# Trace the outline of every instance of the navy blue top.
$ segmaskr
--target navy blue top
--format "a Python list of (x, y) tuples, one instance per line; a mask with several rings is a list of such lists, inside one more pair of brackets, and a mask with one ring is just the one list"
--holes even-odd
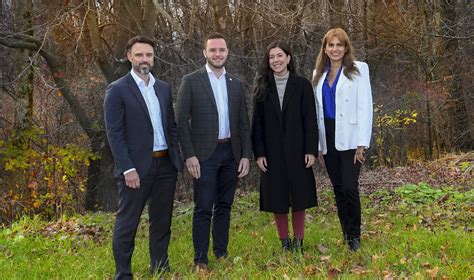
[(332, 85), (332, 87), (329, 86), (328, 78), (330, 70), (330, 67), (327, 67), (327, 73), (326, 77), (322, 86), (322, 98), (323, 104), (324, 118), (327, 119), (335, 119), (335, 112), (336, 108), (335, 101), (336, 96), (335, 98), (337, 84), (342, 70), (342, 67), (340, 68)]

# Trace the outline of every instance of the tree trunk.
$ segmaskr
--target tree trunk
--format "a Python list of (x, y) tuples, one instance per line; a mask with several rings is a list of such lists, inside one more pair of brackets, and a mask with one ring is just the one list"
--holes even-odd
[[(34, 72), (33, 68), (34, 63), (33, 59), (34, 53), (32, 50), (24, 50), (15, 54), (15, 61), (17, 77), (13, 83), (15, 88), (15, 127), (21, 130), (25, 130), (31, 127), (33, 115), (33, 101), (34, 79)], [(22, 5), (18, 5), (18, 3), (13, 3), (12, 10), (15, 18), (19, 18), (22, 19), (20, 25), (14, 27), (17, 31), (28, 35), (33, 36), (32, 19), (32, 2), (30, 0)]]
[(473, 138), (471, 138), (471, 134), (469, 121), (463, 85), (463, 78), (464, 72), (463, 67), (465, 63), (465, 57), (462, 55), (458, 40), (458, 35), (461, 28), (456, 26), (458, 25), (458, 17), (456, 5), (458, 1), (453, 0), (451, 1), (441, 1), (441, 14), (445, 24), (443, 29), (444, 33), (448, 38), (446, 46), (446, 53), (452, 63), (452, 67), (447, 74), (452, 75), (452, 80), (449, 91), (453, 106), (453, 110), (451, 112), (452, 120), (452, 124), (454, 128), (454, 132), (453, 147), (462, 150), (470, 150), (473, 145)]
[(91, 146), (94, 153), (100, 155), (100, 159), (92, 161), (88, 169), (88, 178), (87, 185), (86, 202), (85, 206), (87, 210), (96, 211), (96, 210), (107, 211), (116, 211), (118, 204), (118, 192), (113, 173), (114, 160), (109, 147), (105, 139), (105, 134), (91, 138)]

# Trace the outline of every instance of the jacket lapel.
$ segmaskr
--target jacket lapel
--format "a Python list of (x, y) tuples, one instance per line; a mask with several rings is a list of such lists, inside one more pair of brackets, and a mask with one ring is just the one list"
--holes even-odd
[(322, 103), (322, 87), (324, 83), (325, 78), (326, 78), (328, 71), (324, 72), (319, 80), (317, 85), (316, 88), (316, 99), (321, 105)]
[(210, 83), (208, 74), (205, 67), (203, 69), (202, 67), (201, 75), (199, 75), (199, 77), (203, 85), (204, 85), (205, 91), (213, 106), (217, 113), (217, 107), (216, 102), (212, 88), (212, 87)]
[(167, 112), (166, 108), (167, 100), (165, 100), (165, 98), (163, 94), (161, 94), (161, 87), (158, 86), (158, 82), (156, 79), (154, 86), (155, 94), (157, 97), (159, 102), (161, 114), (161, 118), (163, 130), (165, 135), (165, 139), (168, 139), (167, 133), (165, 128), (168, 126), (164, 125), (167, 123)]
[(288, 104), (294, 95), (293, 93), (292, 95), (293, 90), (296, 88), (295, 83), (294, 77), (290, 72), (286, 86), (284, 95), (283, 100), (282, 110), (280, 111), (284, 112)]
[(151, 122), (151, 118), (145, 101), (138, 87), (138, 86), (133, 78), (129, 72), (128, 77), (128, 81), (129, 87), (137, 99), (142, 108), (145, 112), (147, 116), (149, 121)]
[(272, 75), (270, 79), (270, 86), (267, 90), (267, 95), (270, 99), (277, 114), (280, 124), (282, 124), (282, 110), (280, 106), (278, 95), (278, 91), (277, 90), (275, 81), (273, 75)]
[(237, 92), (234, 87), (234, 82), (232, 78), (227, 74), (225, 76), (226, 80), (227, 96), (228, 109), (229, 119), (229, 125), (230, 127), (232, 125), (231, 116), (235, 115), (233, 113), (235, 109), (233, 105), (237, 104), (237, 98), (238, 100)]
[(348, 79), (344, 74), (344, 66), (340, 75), (339, 78), (339, 79), (336, 86), (336, 95), (340, 94), (341, 92), (341, 88)]

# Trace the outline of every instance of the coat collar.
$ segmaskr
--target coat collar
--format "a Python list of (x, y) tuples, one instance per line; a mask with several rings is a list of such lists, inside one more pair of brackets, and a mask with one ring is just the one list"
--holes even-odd
[(270, 81), (268, 91), (267, 93), (271, 101), (279, 119), (280, 123), (282, 123), (282, 116), (292, 98), (293, 98), (294, 94), (292, 94), (293, 89), (295, 88), (295, 84), (296, 82), (294, 74), (290, 74), (288, 78), (283, 99), (283, 103), (281, 107), (280, 108), (280, 104), (278, 96), (278, 92), (276, 87), (276, 83), (274, 78), (271, 74)]
[(348, 79), (344, 74), (344, 71), (345, 67), (343, 67), (341, 71), (342, 71), (336, 86), (336, 95), (339, 91), (340, 93), (340, 89), (343, 85)]
[[(318, 82), (316, 89), (317, 96), (320, 100), (322, 97), (322, 87), (328, 73), (328, 71), (325, 71)], [(338, 84), (337, 82), (336, 89), (336, 93), (337, 95), (340, 91), (340, 89), (344, 84), (346, 82), (349, 80), (344, 74), (344, 72), (345, 66), (344, 68), (343, 66), (341, 75), (339, 77)]]
[(295, 77), (294, 75), (290, 73), (288, 80), (286, 85), (285, 92), (283, 100), (282, 111), (283, 112), (285, 111), (288, 105), (288, 104), (293, 97), (294, 95), (291, 91), (295, 88), (295, 84), (296, 82)]

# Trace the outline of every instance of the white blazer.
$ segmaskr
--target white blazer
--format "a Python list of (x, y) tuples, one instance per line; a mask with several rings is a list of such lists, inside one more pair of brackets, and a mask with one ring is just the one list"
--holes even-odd
[[(359, 146), (369, 147), (371, 136), (373, 112), (372, 96), (369, 75), (369, 69), (367, 64), (363, 62), (354, 61), (361, 75), (354, 75), (352, 81), (342, 73), (339, 78), (336, 88), (335, 105), (336, 103), (335, 114), (335, 148), (339, 151), (343, 151), (351, 149), (355, 149)], [(323, 105), (322, 98), (322, 86), (328, 72), (324, 72), (314, 89), (319, 133), (319, 151), (326, 155), (327, 149), (325, 131)]]

